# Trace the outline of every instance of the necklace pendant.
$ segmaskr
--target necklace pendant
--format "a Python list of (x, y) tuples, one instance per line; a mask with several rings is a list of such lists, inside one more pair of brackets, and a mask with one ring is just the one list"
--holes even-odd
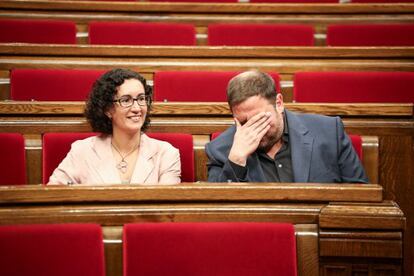
[(117, 168), (123, 173), (126, 173), (127, 172), (127, 168), (128, 164), (125, 160), (122, 160), (121, 162), (117, 164)]

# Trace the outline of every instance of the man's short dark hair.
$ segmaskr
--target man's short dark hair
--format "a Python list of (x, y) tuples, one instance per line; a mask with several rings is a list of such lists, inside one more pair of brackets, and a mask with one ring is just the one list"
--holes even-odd
[(236, 105), (241, 103), (250, 97), (259, 95), (273, 103), (275, 102), (277, 93), (274, 80), (269, 74), (256, 70), (250, 70), (242, 73), (232, 78), (229, 83), (227, 87), (227, 97), (228, 103), (231, 109)]
[(150, 121), (150, 112), (152, 105), (152, 88), (147, 84), (146, 79), (139, 74), (128, 69), (121, 69), (117, 68), (109, 71), (104, 74), (95, 82), (87, 100), (85, 110), (85, 115), (93, 130), (93, 131), (105, 134), (112, 134), (113, 129), (112, 122), (106, 114), (114, 105), (113, 101), (117, 92), (118, 87), (122, 85), (126, 79), (136, 79), (143, 85), (148, 102), (147, 103), (148, 109), (144, 123), (141, 130), (144, 131), (148, 128)]

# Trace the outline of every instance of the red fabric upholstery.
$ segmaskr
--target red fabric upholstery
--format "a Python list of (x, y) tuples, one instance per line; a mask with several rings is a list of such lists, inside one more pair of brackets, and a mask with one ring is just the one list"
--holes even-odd
[(42, 180), (45, 185), (48, 181), (50, 176), (60, 163), (65, 157), (71, 148), (71, 144), (77, 140), (84, 139), (88, 137), (97, 134), (95, 133), (87, 133), (74, 132), (70, 133), (46, 133), (43, 135), (42, 156)]
[(16, 42), (27, 43), (42, 43), (65, 44), (76, 44), (76, 26), (74, 22), (66, 21), (42, 20), (14, 19), (0, 19), (0, 43), (12, 43)]
[(414, 103), (414, 93), (412, 93), (412, 87), (414, 87), (414, 72), (297, 72), (294, 77), (294, 99), (296, 102), (353, 103)]
[(149, 2), (191, 2), (208, 3), (216, 3), (214, 2), (220, 3), (218, 2), (223, 3), (227, 2), (228, 3), (235, 3), (239, 1), (237, 0), (149, 0)]
[(105, 276), (102, 230), (99, 225), (91, 224), (51, 224), (49, 225), (22, 225), (0, 226), (0, 252), (2, 252), (0, 260), (0, 275), (15, 276), (27, 275), (34, 276), (56, 275), (63, 276), (83, 275), (94, 276)]
[(25, 145), (24, 138), (21, 134), (17, 133), (0, 133), (0, 153), (1, 151), (0, 160), (0, 185), (26, 184), (26, 172), (25, 149)]
[(125, 224), (123, 236), (124, 246), (124, 276), (147, 275), (196, 275), (201, 276), (206, 275), (236, 275), (240, 276), (247, 275), (296, 275), (296, 255), (295, 234), (293, 225), (278, 223), (144, 223), (140, 224)]
[(10, 96), (12, 100), (31, 101), (29, 100), (44, 101), (85, 101), (92, 88), (93, 84), (105, 71), (103, 70), (77, 70), (55, 69), (12, 69), (10, 75)]
[[(227, 101), (226, 89), (229, 81), (232, 78), (240, 72), (225, 72), (193, 71), (161, 71), (154, 74), (154, 101), (165, 101), (204, 102), (220, 102)], [(276, 73), (269, 73), (275, 80), (276, 89), (279, 91), (279, 75)]]
[(210, 24), (208, 27), (208, 44), (214, 46), (219, 46), (223, 45), (232, 46), (314, 46), (314, 30), (312, 26), (304, 25), (291, 25), (269, 24), (235, 24)]
[[(351, 135), (353, 134), (349, 135), (349, 136), (351, 140), (353, 147), (357, 154), (360, 160), (362, 160), (363, 156), (362, 145), (362, 140), (361, 136), (357, 135)], [(215, 132), (211, 134), (211, 140), (213, 140), (218, 137), (221, 133), (222, 132)]]
[(414, 0), (351, 0), (352, 3), (409, 3), (414, 2)]
[(371, 24), (369, 25), (330, 25), (327, 29), (327, 45), (332, 46), (414, 46), (414, 24)]
[(168, 142), (178, 149), (180, 153), (181, 167), (181, 182), (195, 182), (194, 156), (193, 143), (193, 138), (191, 134), (175, 133), (147, 133), (148, 136), (156, 139)]
[(350, 134), (349, 137), (350, 138), (354, 149), (358, 156), (360, 160), (363, 160), (362, 140), (362, 139), (360, 135), (354, 135)]
[(323, 3), (339, 3), (339, 0), (251, 0), (248, 2), (253, 3), (301, 3), (306, 4)]
[(89, 25), (89, 44), (130, 45), (196, 45), (195, 27), (191, 24), (171, 23), (159, 23), (137, 22), (91, 22)]

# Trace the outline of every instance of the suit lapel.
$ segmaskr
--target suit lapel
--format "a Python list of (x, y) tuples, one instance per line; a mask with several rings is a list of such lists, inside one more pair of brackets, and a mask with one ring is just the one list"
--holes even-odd
[(286, 114), (288, 123), (289, 131), (289, 142), (291, 146), (291, 154), (292, 164), (295, 182), (309, 182), (309, 174), (312, 154), (312, 150), (314, 139), (309, 132), (309, 130), (304, 126), (296, 115), (292, 113), (285, 109)]
[(154, 168), (153, 156), (157, 153), (157, 148), (155, 144), (151, 140), (148, 136), (143, 133), (141, 135), (140, 149), (133, 174), (131, 178), (131, 183), (135, 184), (139, 184), (146, 183), (148, 178), (152, 173)]
[(100, 177), (102, 182), (107, 184), (111, 184), (122, 183), (120, 178), (119, 173), (116, 168), (115, 160), (112, 152), (111, 145), (111, 135), (104, 138), (100, 137), (96, 137), (93, 147), (97, 157), (91, 160), (94, 165), (90, 167), (96, 168), (96, 173)]

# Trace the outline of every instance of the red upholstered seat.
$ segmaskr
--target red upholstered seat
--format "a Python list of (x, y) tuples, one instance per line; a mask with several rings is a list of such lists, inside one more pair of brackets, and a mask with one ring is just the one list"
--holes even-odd
[(54, 170), (57, 168), (61, 161), (65, 158), (71, 147), (71, 144), (77, 140), (84, 139), (88, 137), (97, 134), (89, 132), (87, 133), (75, 132), (68, 133), (46, 133), (43, 135), (42, 154), (42, 180), (43, 184), (47, 183)]
[(26, 176), (25, 145), (24, 138), (21, 134), (17, 133), (0, 133), (0, 153), (1, 151), (0, 160), (0, 185), (26, 184)]
[(299, 102), (313, 102), (336, 103), (414, 103), (414, 93), (411, 91), (414, 86), (414, 72), (297, 72), (294, 76), (294, 101)]
[(191, 134), (175, 133), (147, 133), (148, 136), (159, 140), (166, 141), (173, 145), (175, 148), (179, 149), (180, 154), (181, 166), (181, 182), (195, 182), (194, 156), (193, 143), (193, 138)]
[(352, 3), (409, 3), (414, 2), (414, 0), (351, 0)]
[[(227, 101), (226, 89), (229, 81), (232, 78), (240, 72), (220, 72), (216, 71), (212, 72), (206, 71), (161, 71), (154, 74), (154, 101), (166, 101), (170, 102), (174, 101), (193, 102), (220, 102)], [(277, 90), (279, 91), (279, 75), (276, 73), (269, 73), (274, 79)]]
[(339, 3), (339, 0), (251, 0), (248, 2), (253, 3), (301, 3), (306, 4), (323, 3)]
[(257, 24), (219, 23), (217, 24), (210, 24), (208, 27), (208, 44), (212, 46), (219, 46), (223, 45), (232, 46), (314, 46), (314, 27), (307, 25), (292, 25), (270, 24)]
[(237, 0), (149, 0), (149, 2), (191, 2), (208, 3), (216, 3), (214, 2), (221, 3), (226, 3), (224, 2), (231, 3), (235, 3), (239, 1)]
[(29, 100), (44, 101), (85, 101), (92, 88), (93, 84), (105, 71), (103, 70), (77, 70), (55, 69), (12, 69), (10, 75), (10, 96), (12, 100), (31, 101)]
[(185, 45), (190, 46), (196, 44), (196, 33), (195, 28), (192, 24), (172, 23), (133, 22), (91, 22), (89, 25), (89, 43), (92, 44), (128, 45)]
[[(354, 149), (358, 156), (361, 161), (363, 157), (362, 143), (362, 139), (360, 135), (356, 135), (350, 134), (349, 137), (350, 138)], [(213, 140), (221, 134), (221, 132), (215, 132), (211, 134), (211, 140)]]
[(34, 276), (56, 275), (63, 276), (83, 275), (94, 276), (105, 276), (103, 240), (101, 229), (99, 225), (91, 224), (56, 224), (44, 225), (40, 224), (38, 225), (22, 225), (0, 226), (0, 250), (1, 254), (0, 263), (0, 275), (15, 276), (29, 275)]
[(327, 29), (327, 45), (332, 46), (414, 46), (414, 24), (365, 24), (363, 25), (359, 24), (357, 25), (329, 25)]
[(281, 275), (288, 276), (297, 274), (296, 259), (295, 233), (293, 225), (278, 223), (229, 223), (152, 223), (128, 224), (124, 225), (123, 241), (124, 245), (124, 276), (149, 275), (195, 275), (199, 276), (222, 275)]
[(358, 156), (360, 160), (363, 160), (362, 140), (361, 136), (360, 135), (356, 135), (350, 134), (349, 137), (350, 138), (354, 149)]
[(0, 43), (12, 43), (16, 42), (27, 43), (42, 43), (65, 44), (76, 44), (76, 26), (74, 22), (67, 21), (45, 20), (14, 19), (13, 19), (0, 19)]

